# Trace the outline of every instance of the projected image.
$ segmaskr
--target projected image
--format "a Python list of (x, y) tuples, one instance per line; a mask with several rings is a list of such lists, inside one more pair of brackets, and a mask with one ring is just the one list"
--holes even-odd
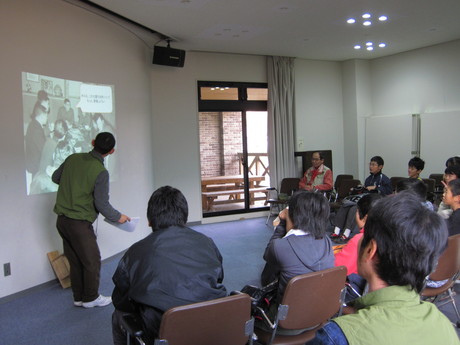
[[(113, 91), (113, 86), (93, 84), (45, 76), (31, 73), (22, 72), (23, 113), (24, 125), (25, 158), (27, 195), (53, 192), (57, 191), (57, 186), (51, 180), (51, 175), (70, 154), (82, 152), (89, 152), (92, 148), (91, 142), (99, 132), (111, 132), (116, 136), (115, 130), (116, 126)], [(111, 180), (116, 180), (116, 155), (108, 155), (104, 161), (105, 167), (109, 170)]]

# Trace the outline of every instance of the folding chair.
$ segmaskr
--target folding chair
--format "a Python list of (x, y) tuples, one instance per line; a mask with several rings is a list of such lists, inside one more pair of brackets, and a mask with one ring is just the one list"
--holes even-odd
[[(267, 225), (269, 220), (272, 215), (277, 215), (283, 207), (285, 207), (288, 203), (289, 196), (291, 196), (293, 192), (297, 190), (299, 187), (300, 178), (282, 178), (281, 184), (279, 192), (276, 188), (272, 187), (266, 189), (270, 192), (267, 195), (267, 199), (266, 203), (270, 205), (270, 209), (266, 222)], [(275, 212), (275, 208), (278, 210)], [(277, 195), (270, 195), (275, 194)]]
[[(248, 344), (252, 345), (252, 338), (254, 326), (254, 320), (251, 316), (251, 300), (249, 295), (245, 294), (239, 294), (213, 300), (186, 305), (172, 308), (165, 312), (161, 322), (158, 339), (155, 339), (154, 345), (188, 345), (192, 344), (207, 345), (243, 345)], [(143, 344), (141, 325), (133, 319), (132, 315), (125, 315), (122, 320), (122, 325), (127, 332), (128, 345), (131, 337), (135, 338), (139, 344)]]
[[(316, 331), (320, 328), (332, 317), (337, 314), (341, 314), (342, 303), (344, 297), (346, 276), (347, 272), (346, 267), (341, 266), (333, 268), (301, 275), (294, 277), (289, 281), (274, 321), (266, 320), (273, 332), (268, 332), (258, 328), (254, 329), (259, 342), (266, 345), (279, 344), (304, 344), (315, 337)], [(276, 334), (278, 327), (288, 330), (305, 330), (301, 333), (296, 335), (282, 335)]]
[[(421, 294), (421, 299), (435, 303), (439, 306), (451, 302), (457, 317), (456, 326), (460, 329), (460, 316), (454, 297), (454, 293), (452, 290), (456, 280), (458, 278), (460, 270), (460, 234), (448, 237), (448, 245), (446, 249), (439, 258), (437, 267), (433, 273), (429, 275), (430, 280), (439, 281), (447, 280), (442, 286), (437, 288), (425, 287)], [(446, 298), (443, 302), (442, 297), (447, 294)]]

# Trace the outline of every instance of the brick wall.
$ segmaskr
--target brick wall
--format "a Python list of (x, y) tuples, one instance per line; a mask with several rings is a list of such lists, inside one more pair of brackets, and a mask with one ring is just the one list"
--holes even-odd
[(201, 177), (211, 176), (232, 175), (239, 174), (239, 162), (237, 154), (242, 152), (242, 129), (241, 114), (238, 112), (201, 112), (199, 115), (200, 139), (200, 151)]

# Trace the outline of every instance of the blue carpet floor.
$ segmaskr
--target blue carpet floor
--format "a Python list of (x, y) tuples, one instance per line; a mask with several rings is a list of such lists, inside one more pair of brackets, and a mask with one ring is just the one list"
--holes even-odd
[[(112, 344), (111, 327), (111, 315), (113, 311), (113, 305), (102, 308), (85, 309), (74, 307), (70, 289), (62, 289), (57, 281), (56, 282), (0, 305), (0, 345), (107, 345)], [(212, 238), (221, 252), (224, 262), (224, 283), (228, 291), (239, 290), (246, 284), (259, 285), (259, 277), (264, 265), (262, 256), (267, 243), (273, 231), (273, 227), (264, 225), (266, 218), (257, 218), (230, 222), (193, 226), (194, 229), (203, 233)], [(111, 279), (122, 253), (103, 262), (102, 267), (100, 293), (107, 295), (111, 294), (113, 287)], [(447, 305), (440, 308), (451, 320), (455, 322), (455, 315), (451, 305)], [(457, 294), (460, 293), (460, 284), (456, 284)], [(460, 299), (458, 295), (457, 303), (460, 307)]]

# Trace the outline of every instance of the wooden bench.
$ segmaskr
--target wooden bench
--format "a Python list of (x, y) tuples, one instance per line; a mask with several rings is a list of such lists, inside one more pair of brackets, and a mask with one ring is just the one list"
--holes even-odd
[[(202, 198), (203, 208), (206, 212), (212, 210), (213, 206), (219, 204), (224, 204), (233, 203), (244, 202), (244, 189), (233, 189), (229, 190), (210, 191), (202, 192)], [(250, 199), (250, 204), (254, 204), (254, 201), (259, 200), (266, 200), (266, 196), (268, 192), (267, 187), (255, 187), (249, 189)], [(228, 199), (220, 200), (216, 200), (220, 196), (227, 196), (228, 194)], [(254, 193), (263, 193), (266, 195), (256, 197)]]

